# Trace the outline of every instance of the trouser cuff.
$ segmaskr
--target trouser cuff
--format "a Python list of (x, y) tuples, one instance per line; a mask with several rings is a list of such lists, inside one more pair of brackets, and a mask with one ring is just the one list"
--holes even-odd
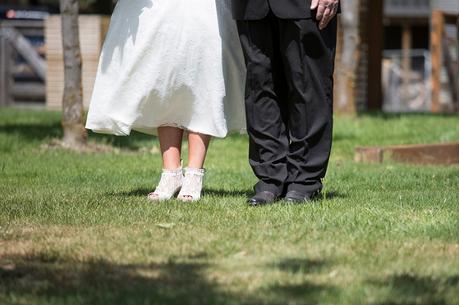
[(272, 183), (264, 181), (260, 181), (255, 185), (254, 189), (256, 193), (260, 192), (267, 191), (272, 193), (278, 197), (281, 196), (283, 189), (283, 184), (277, 183)]
[(287, 188), (287, 192), (290, 191), (296, 191), (305, 194), (315, 194), (319, 193), (322, 189), (323, 186), (321, 181), (319, 179), (318, 181), (314, 181), (303, 183), (290, 183)]

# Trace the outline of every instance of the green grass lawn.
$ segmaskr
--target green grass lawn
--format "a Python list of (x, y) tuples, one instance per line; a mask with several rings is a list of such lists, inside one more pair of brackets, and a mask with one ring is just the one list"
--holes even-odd
[(207, 172), (203, 201), (186, 205), (175, 201), (155, 204), (146, 201), (146, 195), (158, 181), (161, 164), (157, 140), (141, 134), (120, 138), (90, 134), (90, 140), (118, 147), (112, 153), (84, 154), (54, 149), (44, 149), (43, 145), (61, 136), (59, 113), (1, 108), (0, 114), (0, 304), (178, 304), (222, 305), (233, 304), (446, 305), (459, 304), (459, 167), (410, 166), (391, 163), (373, 165), (353, 163), (354, 146), (459, 141), (459, 116), (414, 115), (402, 116), (365, 115), (355, 118), (336, 118), (334, 151), (325, 183), (326, 199), (305, 205), (278, 204), (252, 209), (244, 203), (255, 181), (247, 162), (247, 138), (240, 135), (212, 142), (206, 166)]

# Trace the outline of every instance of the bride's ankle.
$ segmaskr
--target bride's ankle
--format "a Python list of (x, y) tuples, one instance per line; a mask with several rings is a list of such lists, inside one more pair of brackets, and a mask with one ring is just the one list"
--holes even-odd
[(162, 173), (171, 174), (176, 174), (183, 173), (183, 169), (180, 165), (180, 167), (174, 168), (164, 168), (162, 169)]
[(192, 174), (196, 174), (203, 175), (205, 173), (205, 169), (203, 168), (186, 167), (185, 169), (184, 167), (184, 172), (186, 176), (187, 173)]

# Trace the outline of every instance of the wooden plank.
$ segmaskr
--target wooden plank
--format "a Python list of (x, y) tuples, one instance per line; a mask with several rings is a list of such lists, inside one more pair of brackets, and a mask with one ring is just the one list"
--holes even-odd
[(26, 20), (16, 19), (13, 19), (9, 20), (2, 20), (2, 25), (3, 23), (6, 27), (25, 28), (32, 28), (43, 29), (44, 24), (43, 20)]
[(453, 143), (432, 144), (418, 145), (406, 145), (382, 147), (357, 147), (355, 150), (355, 162), (374, 163), (378, 163), (388, 161), (416, 164), (429, 164), (444, 165), (459, 164), (459, 142), (455, 142)]
[(6, 106), (11, 104), (11, 98), (10, 91), (12, 78), (11, 71), (11, 47), (8, 41), (4, 37), (0, 36), (0, 106)]
[(15, 100), (24, 100), (28, 101), (33, 100), (44, 100), (45, 98), (45, 87), (43, 84), (37, 83), (15, 83), (11, 91), (12, 95), (13, 96)]
[(431, 35), (430, 39), (431, 43), (430, 47), (431, 57), (431, 63), (432, 67), (431, 72), (431, 86), (432, 90), (431, 97), (431, 110), (433, 113), (437, 113), (441, 111), (440, 99), (441, 87), (441, 80), (442, 58), (443, 49), (442, 46), (442, 41), (444, 30), (444, 17), (443, 12), (436, 10), (432, 12), (431, 23), (432, 21), (431, 30)]
[(357, 147), (355, 150), (355, 156), (354, 158), (356, 162), (367, 163), (381, 163), (383, 160), (383, 152), (382, 148), (378, 147)]
[(27, 62), (33, 69), (37, 75), (39, 77), (43, 80), (46, 80), (46, 64), (35, 49), (31, 44), (20, 32), (13, 28), (0, 28), (0, 35), (7, 39), (10, 44), (14, 46), (16, 50)]
[(451, 95), (453, 100), (453, 104), (459, 104), (459, 70), (456, 64), (455, 64), (453, 56), (450, 53), (449, 45), (445, 36), (442, 40), (443, 46), (443, 53), (444, 61), (448, 78)]
[(411, 72), (411, 58), (410, 54), (412, 46), (412, 38), (411, 27), (409, 23), (404, 23), (402, 29), (402, 97), (404, 101), (407, 101), (409, 98), (410, 78)]

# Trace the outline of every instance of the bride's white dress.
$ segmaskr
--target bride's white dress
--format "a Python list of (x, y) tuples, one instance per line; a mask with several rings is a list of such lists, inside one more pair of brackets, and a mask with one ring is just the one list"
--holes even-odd
[(230, 0), (119, 0), (113, 13), (108, 33), (103, 47), (87, 119), (86, 127), (96, 132), (120, 135), (128, 135), (133, 130), (155, 135), (158, 126), (176, 126), (192, 131), (223, 138), (230, 131), (239, 131), (245, 128), (244, 102), (245, 66), (235, 23), (231, 18)]

